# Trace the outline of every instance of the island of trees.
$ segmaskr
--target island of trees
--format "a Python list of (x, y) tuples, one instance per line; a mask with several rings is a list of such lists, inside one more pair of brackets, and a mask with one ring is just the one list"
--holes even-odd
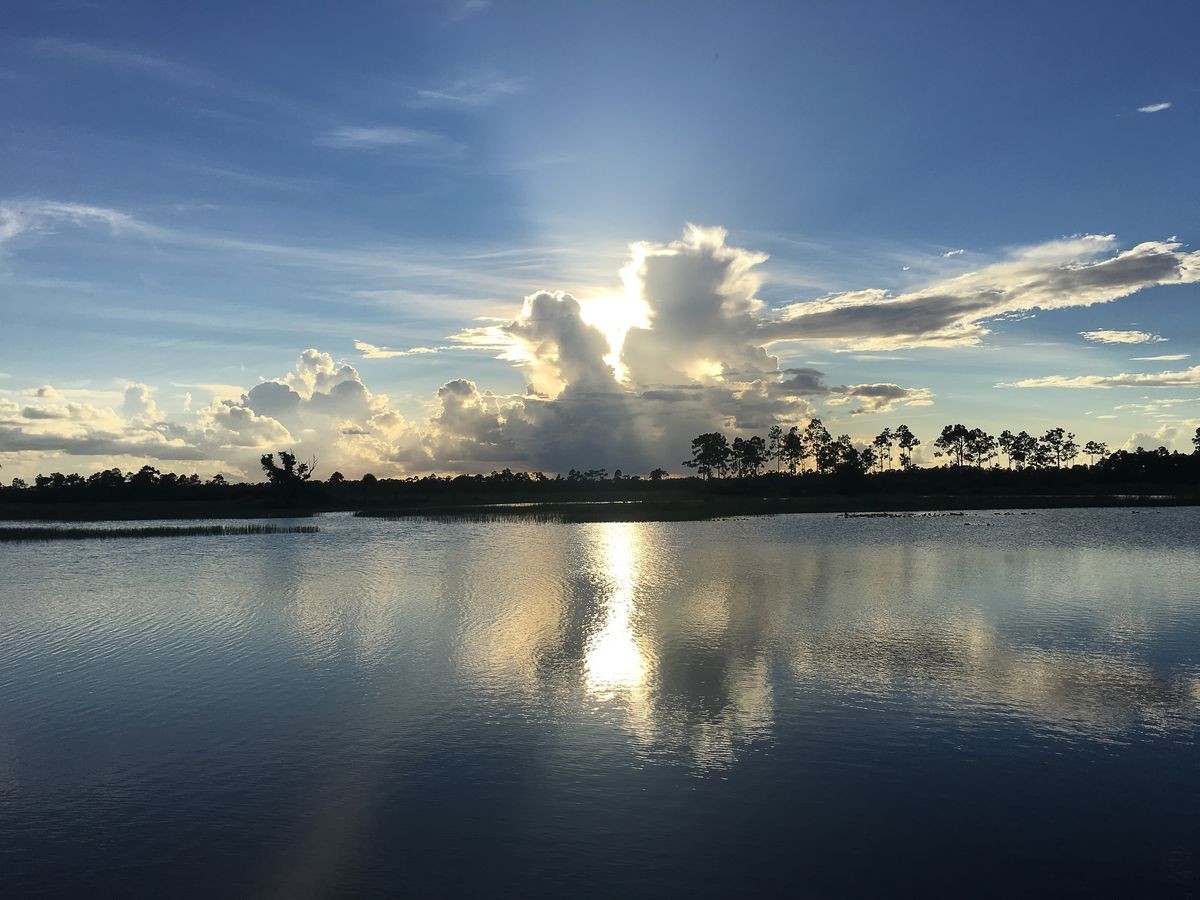
[(320, 479), (316, 460), (300, 461), (290, 450), (262, 455), (263, 481), (255, 483), (163, 472), (147, 464), (131, 474), (110, 468), (87, 476), (54, 472), (0, 486), (0, 519), (190, 518), (309, 514), (322, 511), (348, 510), (368, 515), (412, 515), (525, 514), (549, 506), (570, 510), (570, 518), (668, 519), (795, 511), (860, 511), (1200, 503), (1200, 428), (1195, 432), (1191, 454), (1159, 448), (1110, 451), (1102, 442), (1080, 442), (1064, 428), (1052, 428), (1039, 435), (1005, 430), (997, 436), (963, 424), (946, 425), (925, 449), (935, 464), (917, 465), (922, 442), (907, 425), (886, 428), (869, 443), (855, 445), (847, 435), (833, 436), (818, 418), (801, 428), (772, 427), (765, 435), (728, 437), (719, 431), (694, 437), (683, 476), (659, 467), (643, 475), (602, 469), (570, 470), (562, 475), (504, 469), (490, 473), (379, 478), (369, 473), (352, 480), (335, 471)]

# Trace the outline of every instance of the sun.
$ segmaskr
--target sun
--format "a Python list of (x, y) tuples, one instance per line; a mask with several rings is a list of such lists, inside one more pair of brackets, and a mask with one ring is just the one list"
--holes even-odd
[(628, 373), (621, 359), (622, 350), (626, 336), (632, 328), (650, 326), (647, 304), (638, 294), (627, 289), (624, 293), (603, 295), (580, 301), (581, 319), (604, 334), (609, 346), (609, 351), (603, 359), (612, 369), (618, 381), (627, 381)]

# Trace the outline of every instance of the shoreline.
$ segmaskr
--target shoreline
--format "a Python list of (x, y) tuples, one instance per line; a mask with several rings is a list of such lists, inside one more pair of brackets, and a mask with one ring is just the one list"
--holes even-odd
[(1150, 508), (1200, 505), (1200, 497), (1163, 494), (1121, 494), (994, 495), (990, 494), (937, 495), (841, 495), (806, 497), (764, 497), (710, 496), (693, 498), (526, 500), (498, 502), (441, 502), (377, 505), (345, 504), (314, 504), (290, 506), (200, 502), (147, 502), (0, 504), (0, 522), (101, 522), (221, 519), (308, 519), (326, 513), (346, 513), (355, 517), (431, 521), (493, 521), (601, 522), (700, 521), (736, 517), (790, 514), (902, 515), (959, 511), (1063, 509), (1072, 508)]

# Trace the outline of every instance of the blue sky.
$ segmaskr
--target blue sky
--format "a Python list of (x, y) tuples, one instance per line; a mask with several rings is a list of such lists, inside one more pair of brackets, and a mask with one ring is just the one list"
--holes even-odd
[[(819, 415), (860, 439), (901, 420), (929, 439), (945, 421), (1034, 430), (1064, 423), (1085, 438), (1183, 445), (1200, 416), (1195, 242), (1200, 231), (1200, 184), (1191, 161), (1200, 147), (1200, 71), (1192, 45), (1200, 11), (1182, 2), (1139, 11), (1112, 4), (715, 4), (428, 2), (309, 8), (292, 4), (31, 3), (9, 5), (0, 46), (0, 373), (0, 458), (5, 474), (141, 462), (238, 474), (271, 442), (308, 446), (350, 473), (490, 468), (496, 462), (558, 469), (573, 459), (633, 468), (683, 459), (688, 427), (755, 428)], [(990, 307), (937, 333), (906, 332), (911, 310), (958, 291), (956, 280), (981, 272), (971, 296), (1014, 296), (1048, 275), (1143, 256), (1168, 266), (1092, 296), (1079, 284)], [(632, 323), (643, 360), (596, 386), (592, 325), (616, 343)], [(744, 263), (755, 277), (705, 299), (701, 270)], [(614, 424), (604, 452), (570, 444), (577, 417)], [(288, 385), (291, 414), (244, 396), (263, 381)], [(679, 284), (698, 292), (694, 314), (655, 312)], [(632, 242), (648, 242), (646, 277), (621, 280)], [(802, 303), (835, 297), (836, 336)], [(642, 400), (683, 386), (694, 393), (668, 410)], [(536, 291), (569, 291), (574, 300), (522, 305)], [(856, 406), (870, 389), (894, 386), (889, 402)], [(882, 327), (872, 306), (909, 297)], [(726, 230), (722, 239), (686, 237), (687, 224)], [(763, 348), (769, 361), (747, 375), (747, 346)], [(400, 357), (355, 346), (437, 349)], [(803, 390), (789, 369), (820, 370)], [(682, 334), (708, 356), (685, 359)], [(1078, 235), (1116, 236), (1093, 245), (1065, 240)], [(325, 400), (341, 382), (347, 406)]]

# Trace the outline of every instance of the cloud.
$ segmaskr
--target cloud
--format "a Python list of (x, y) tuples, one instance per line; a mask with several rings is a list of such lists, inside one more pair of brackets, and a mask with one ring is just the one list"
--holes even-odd
[(399, 147), (429, 148), (446, 147), (448, 143), (443, 135), (427, 131), (397, 126), (346, 126), (321, 133), (316, 140), (319, 145), (339, 149), (373, 149)]
[(416, 109), (440, 108), (445, 109), (466, 109), (486, 106), (498, 100), (524, 91), (528, 84), (527, 79), (501, 75), (495, 71), (481, 73), (434, 88), (414, 88), (407, 106)]
[[(551, 471), (600, 467), (638, 471), (677, 466), (694, 434), (719, 429), (736, 434), (761, 433), (773, 425), (802, 425), (813, 415), (883, 415), (932, 403), (930, 388), (853, 376), (857, 354), (837, 355), (829, 366), (781, 366), (779, 343), (802, 340), (835, 350), (877, 351), (892, 346), (955, 346), (977, 342), (997, 316), (1107, 302), (1152, 285), (1196, 281), (1197, 259), (1174, 240), (1119, 250), (1113, 236), (1086, 236), (1022, 248), (996, 263), (895, 296), (880, 290), (858, 291), (772, 309), (760, 296), (766, 255), (731, 245), (723, 229), (688, 226), (677, 241), (633, 243), (616, 292), (537, 290), (526, 293), (513, 315), (478, 321), (438, 346), (395, 349), (358, 339), (355, 351), (376, 362), (453, 349), (491, 353), (513, 364), (524, 376), (525, 390), (501, 395), (470, 378), (450, 378), (420, 406), (399, 411), (386, 395), (369, 389), (356, 367), (314, 347), (303, 351), (290, 371), (241, 389), (223, 385), (208, 403), (173, 417), (158, 408), (152, 387), (137, 382), (99, 398), (46, 389), (18, 404), (0, 406), (0, 450), (28, 464), (36, 447), (61, 454), (197, 460), (198, 467), (255, 475), (259, 453), (289, 447), (352, 475), (371, 470), (379, 475), (517, 467)], [(1025, 379), (1020, 387), (1196, 386), (1200, 379), (1198, 367), (1179, 372)], [(507, 265), (507, 258), (491, 255), (489, 265)], [(808, 348), (797, 358), (818, 358)]]
[(778, 393), (791, 394), (807, 397), (825, 397), (830, 405), (839, 406), (857, 400), (860, 405), (850, 411), (850, 415), (879, 412), (888, 412), (898, 405), (913, 406), (932, 405), (933, 393), (926, 388), (908, 388), (892, 383), (859, 384), (830, 386), (826, 385), (824, 373), (812, 368), (791, 368), (783, 370), (786, 377), (773, 389)]
[(134, 384), (125, 389), (121, 412), (127, 419), (148, 422), (156, 421), (161, 418), (161, 414), (152, 397), (152, 391), (146, 384)]
[(165, 80), (189, 86), (211, 86), (211, 81), (202, 74), (180, 63), (160, 57), (117, 49), (89, 43), (53, 38), (36, 40), (33, 46), (34, 52), (42, 56), (144, 72)]
[[(495, 394), (467, 378), (450, 379), (430, 399), (422, 415), (406, 419), (384, 395), (370, 391), (355, 367), (313, 347), (302, 352), (291, 371), (236, 392), (223, 385), (219, 395), (176, 421), (157, 407), (151, 387), (138, 383), (112, 394), (111, 406), (68, 420), (4, 415), (0, 453), (23, 454), (35, 446), (46, 452), (126, 460), (136, 452), (149, 459), (195, 459), (201, 468), (254, 475), (260, 453), (290, 447), (304, 457), (314, 456), (350, 475), (489, 469), (507, 465), (552, 471), (600, 467), (638, 471), (679, 464), (693, 435), (716, 429), (761, 433), (773, 425), (803, 425), (821, 403), (858, 415), (931, 402), (929, 389), (888, 383), (832, 383), (817, 369), (783, 369), (764, 344), (763, 325), (768, 310), (758, 295), (765, 256), (728, 245), (722, 229), (689, 227), (679, 241), (635, 244), (621, 273), (622, 292), (581, 299), (567, 290), (529, 292), (515, 316), (479, 324), (454, 336), (451, 348), (496, 353), (521, 369), (527, 385), (523, 394)], [(392, 349), (359, 339), (354, 348), (366, 358), (380, 361), (447, 348)], [(65, 400), (50, 388), (29, 403), (55, 416)]]
[(34, 201), (0, 201), (0, 244), (11, 240), (26, 232), (51, 233), (64, 224), (75, 227), (104, 226), (113, 234), (131, 233), (151, 236), (155, 233), (153, 228), (138, 221), (128, 214), (111, 209), (83, 204), (38, 200)]
[(1120, 448), (1131, 452), (1139, 448), (1150, 449), (1164, 446), (1170, 449), (1178, 449), (1183, 442), (1181, 440), (1184, 436), (1183, 430), (1177, 423), (1165, 423), (1152, 433), (1142, 432), (1133, 432)]
[(435, 354), (454, 349), (453, 347), (417, 347), (401, 350), (378, 346), (359, 340), (354, 340), (355, 349), (359, 350), (363, 359), (384, 359)]
[(846, 348), (867, 350), (918, 347), (972, 346), (990, 333), (988, 323), (999, 318), (1039, 310), (1055, 310), (1110, 302), (1157, 285), (1194, 283), (1200, 279), (1200, 253), (1184, 251), (1176, 240), (1146, 242), (1120, 252), (1113, 235), (1086, 235), (1023, 248), (1012, 253), (1008, 259), (897, 296), (880, 289), (860, 290), (785, 306), (758, 328), (759, 339), (768, 344), (784, 341), (823, 342)]
[(1166, 341), (1167, 339), (1157, 334), (1141, 331), (1106, 330), (1083, 331), (1079, 334), (1088, 341), (1109, 344), (1140, 344)]
[(1179, 361), (1189, 358), (1190, 354), (1183, 353), (1177, 354), (1165, 354), (1163, 355), (1129, 358), (1133, 361)]
[(1172, 102), (1161, 102), (1139, 107), (1136, 111), (1149, 114), (1164, 111), (1172, 106)]
[(965, 248), (959, 248), (942, 253), (943, 258), (950, 258), (963, 255), (965, 252)]
[(448, 7), (449, 11), (445, 20), (445, 24), (453, 24), (488, 10), (492, 5), (492, 0), (451, 0)]
[(1184, 370), (1153, 373), (1105, 375), (1061, 376), (1049, 376), (1025, 379), (1015, 382), (1014, 386), (1024, 388), (1090, 388), (1107, 389), (1117, 387), (1184, 387), (1200, 386), (1200, 366), (1195, 366)]

